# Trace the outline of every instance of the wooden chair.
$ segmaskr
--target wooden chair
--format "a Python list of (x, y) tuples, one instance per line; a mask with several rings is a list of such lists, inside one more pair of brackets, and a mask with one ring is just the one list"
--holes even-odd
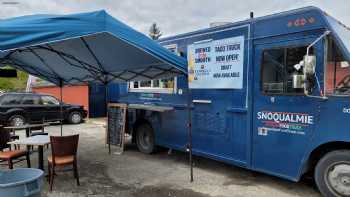
[[(44, 135), (48, 135), (47, 131), (46, 133), (44, 127), (45, 126), (41, 126), (37, 127), (34, 127), (30, 129), (30, 136)], [(34, 131), (36, 132), (33, 132)]]
[[(16, 130), (15, 129), (11, 129), (9, 130), (10, 134), (10, 141), (20, 140), (19, 139), (19, 135), (16, 135)], [(20, 145), (14, 145), (15, 149), (16, 150), (20, 148)]]
[(13, 140), (18, 140), (19, 139), (19, 135), (16, 135), (16, 131), (15, 130), (11, 130), (10, 133), (10, 139)]
[(79, 137), (79, 135), (72, 135), (70, 136), (50, 136), (51, 147), (52, 151), (52, 155), (48, 157), (48, 169), (49, 175), (50, 191), (52, 191), (53, 183), (55, 172), (55, 167), (62, 167), (70, 165), (74, 166), (73, 167), (74, 176), (76, 179), (78, 187), (80, 185), (77, 164), (77, 152)]
[[(3, 161), (7, 161), (7, 166), (8, 164), (9, 169), (13, 169), (13, 164), (16, 163), (26, 160), (28, 168), (30, 168), (31, 167), (30, 160), (29, 152), (24, 150), (16, 149), (18, 150), (11, 150), (11, 146), (7, 143), (11, 140), (11, 135), (9, 131), (2, 128), (0, 128), (0, 161), (5, 162)], [(5, 151), (4, 150), (4, 149), (10, 149)]]
[[(45, 128), (44, 126), (40, 126), (38, 127), (32, 127), (30, 130), (30, 136), (43, 135), (49, 135), (47, 134), (49, 133), (45, 132)], [(45, 124), (46, 120), (45, 122), (45, 118), (43, 118), (41, 122), (43, 124)]]
[[(19, 135), (16, 135), (16, 130), (14, 129), (10, 129), (10, 141), (19, 140)], [(17, 145), (13, 146), (16, 148), (14, 149), (17, 149)], [(11, 126), (13, 126), (12, 124)]]
[[(39, 127), (34, 127), (30, 128), (30, 136), (44, 135), (48, 135), (48, 132), (45, 132), (45, 126), (37, 126)], [(41, 123), (44, 124), (45, 122), (45, 118), (43, 118)], [(33, 150), (34, 150), (34, 148), (32, 145), (30, 149)], [(49, 145), (46, 145), (47, 150), (49, 147)]]

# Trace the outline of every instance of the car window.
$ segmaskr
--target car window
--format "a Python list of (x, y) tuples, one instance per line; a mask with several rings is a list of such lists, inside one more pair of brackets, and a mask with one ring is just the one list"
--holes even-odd
[(51, 96), (42, 96), (42, 103), (45, 105), (59, 105), (59, 101), (55, 98)]
[(21, 96), (22, 95), (3, 95), (1, 101), (1, 105), (13, 105), (20, 104)]
[(22, 104), (27, 105), (37, 105), (41, 104), (40, 99), (40, 97), (36, 95), (25, 95), (22, 100)]

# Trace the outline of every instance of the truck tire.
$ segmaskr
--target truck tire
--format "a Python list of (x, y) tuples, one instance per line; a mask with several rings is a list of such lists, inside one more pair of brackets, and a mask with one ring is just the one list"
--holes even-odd
[(315, 175), (314, 173), (316, 183), (319, 189), (323, 196), (331, 197), (336, 196), (334, 197), (343, 196), (350, 196), (350, 150), (337, 150), (328, 153), (320, 159), (316, 166), (315, 171)]
[(82, 122), (83, 118), (81, 113), (77, 111), (74, 111), (70, 112), (68, 119), (68, 122), (71, 124), (78, 124)]
[(10, 124), (12, 126), (20, 126), (24, 125), (26, 121), (24, 117), (25, 116), (19, 115), (12, 115), (8, 120), (8, 124)]
[(147, 154), (150, 154), (154, 152), (155, 150), (155, 144), (154, 133), (152, 127), (148, 124), (142, 124), (138, 126), (136, 130), (136, 143), (138, 148), (140, 152)]

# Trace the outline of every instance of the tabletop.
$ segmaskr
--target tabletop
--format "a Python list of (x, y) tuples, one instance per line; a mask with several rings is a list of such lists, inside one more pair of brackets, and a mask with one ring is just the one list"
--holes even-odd
[(49, 144), (50, 144), (50, 137), (47, 135), (36, 135), (38, 136), (34, 136), (21, 139), (9, 142), (8, 143), (8, 144), (19, 145), (26, 145), (39, 146), (43, 146)]
[(13, 129), (18, 130), (30, 128), (47, 126), (51, 125), (48, 123), (43, 123), (39, 124), (27, 124), (20, 126), (12, 126), (2, 127), (5, 129)]

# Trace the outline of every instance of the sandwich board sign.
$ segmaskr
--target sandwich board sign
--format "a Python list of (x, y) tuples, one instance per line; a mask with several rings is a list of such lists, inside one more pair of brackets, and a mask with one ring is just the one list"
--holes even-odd
[(107, 113), (107, 125), (106, 140), (110, 151), (110, 145), (115, 145), (118, 149), (119, 154), (120, 154), (124, 151), (125, 135), (126, 120), (127, 108), (127, 104), (117, 103), (110, 103), (108, 104)]

